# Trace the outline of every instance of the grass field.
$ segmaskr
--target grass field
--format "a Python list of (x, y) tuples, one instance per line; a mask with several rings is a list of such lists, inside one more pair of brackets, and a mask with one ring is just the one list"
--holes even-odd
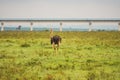
[(45, 31), (41, 32), (27, 32), (17, 31), (19, 32), (13, 31), (8, 31), (4, 32), (0, 32), (0, 80), (120, 80), (120, 32), (54, 32), (54, 34), (59, 34), (62, 38), (62, 43), (59, 50), (55, 55), (55, 53), (51, 46), (49, 36), (49, 32)]

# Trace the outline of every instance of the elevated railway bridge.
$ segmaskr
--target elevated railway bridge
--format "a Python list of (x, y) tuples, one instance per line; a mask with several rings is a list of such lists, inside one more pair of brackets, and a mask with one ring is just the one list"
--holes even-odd
[(92, 31), (92, 25), (95, 23), (114, 23), (118, 25), (118, 31), (120, 31), (120, 19), (119, 18), (115, 19), (111, 18), (113, 19), (36, 19), (32, 18), (30, 19), (0, 19), (0, 23), (1, 31), (4, 31), (4, 27), (6, 27), (4, 25), (8, 23), (29, 23), (30, 29), (30, 31), (33, 31), (34, 25), (34, 24), (39, 23), (52, 23), (50, 24), (58, 23), (59, 25), (59, 30), (62, 31), (63, 24), (66, 23), (86, 23), (90, 26), (89, 27), (88, 31)]

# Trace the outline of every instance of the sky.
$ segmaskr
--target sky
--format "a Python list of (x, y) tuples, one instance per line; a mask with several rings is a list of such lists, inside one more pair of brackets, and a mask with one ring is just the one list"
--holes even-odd
[(120, 18), (120, 0), (0, 0), (0, 18)]

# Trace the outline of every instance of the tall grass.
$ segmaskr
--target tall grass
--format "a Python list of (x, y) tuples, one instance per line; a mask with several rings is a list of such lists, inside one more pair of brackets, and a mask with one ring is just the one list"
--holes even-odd
[(55, 52), (52, 48), (50, 42), (49, 36), (49, 32), (45, 31), (45, 32), (26, 32), (18, 31), (20, 32), (12, 31), (7, 31), (5, 32), (0, 32), (0, 80), (119, 80), (120, 78), (120, 32), (54, 32), (54, 34), (60, 35), (62, 38), (62, 43), (59, 50), (57, 54), (55, 54)]

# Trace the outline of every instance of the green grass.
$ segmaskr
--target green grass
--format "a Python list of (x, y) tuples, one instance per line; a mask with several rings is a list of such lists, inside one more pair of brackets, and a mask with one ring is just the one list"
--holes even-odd
[(0, 32), (0, 80), (120, 80), (120, 32), (54, 32), (54, 34), (60, 35), (62, 38), (62, 43), (59, 50), (57, 54), (55, 54), (55, 52), (52, 48), (50, 42), (49, 36), (49, 32), (45, 31), (41, 32), (27, 32), (17, 31), (19, 32), (13, 31), (8, 31), (4, 32)]

